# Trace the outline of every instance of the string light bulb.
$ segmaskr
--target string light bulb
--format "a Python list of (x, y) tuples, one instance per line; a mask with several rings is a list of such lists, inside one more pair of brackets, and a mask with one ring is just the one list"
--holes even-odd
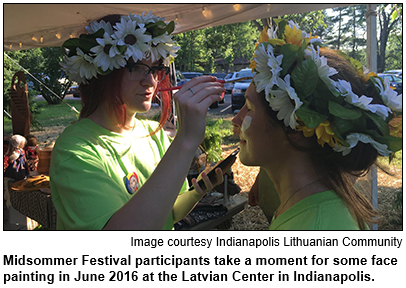
[(175, 16), (175, 21), (178, 21), (178, 15)]
[(33, 35), (31, 39), (36, 42), (38, 42), (38, 39), (35, 37)]
[(203, 5), (202, 12), (203, 16), (206, 17), (207, 17), (207, 13), (206, 8), (205, 9)]
[(210, 19), (211, 18), (213, 17), (212, 11), (203, 6), (202, 11), (203, 16)]
[(270, 12), (271, 4), (267, 4), (267, 12)]
[(241, 5), (239, 4), (234, 4), (233, 7), (235, 11), (239, 11), (241, 9)]
[(11, 43), (9, 46), (10, 51), (11, 50), (13, 45)]
[(74, 38), (74, 35), (71, 33), (69, 37), (72, 38)]
[(206, 17), (207, 17), (207, 12), (204, 6), (203, 5), (202, 12), (203, 16)]
[(19, 45), (20, 49), (22, 46), (22, 42), (20, 42)]
[(42, 35), (40, 38), (40, 42), (43, 43), (43, 39), (44, 40)]
[(55, 37), (59, 39), (61, 39), (61, 35), (58, 33), (54, 35), (56, 36)]

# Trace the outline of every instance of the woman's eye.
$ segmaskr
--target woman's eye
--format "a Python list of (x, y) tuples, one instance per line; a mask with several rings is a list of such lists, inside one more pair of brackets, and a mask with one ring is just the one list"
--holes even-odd
[(144, 69), (142, 67), (138, 66), (134, 66), (133, 68), (133, 72), (137, 73), (142, 71)]

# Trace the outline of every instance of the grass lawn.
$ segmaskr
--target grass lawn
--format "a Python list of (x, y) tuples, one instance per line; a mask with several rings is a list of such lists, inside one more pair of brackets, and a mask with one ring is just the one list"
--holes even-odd
[[(31, 126), (31, 131), (37, 131), (45, 129), (46, 127), (59, 126), (67, 126), (78, 119), (78, 115), (75, 111), (71, 111), (71, 107), (67, 105), (68, 104), (74, 107), (80, 112), (81, 106), (81, 102), (74, 100), (64, 100), (67, 104), (62, 103), (55, 105), (49, 105), (45, 100), (36, 101), (37, 106), (40, 112), (39, 114), (35, 114)], [(11, 135), (12, 131), (12, 122), (8, 117), (4, 117), (4, 135)]]

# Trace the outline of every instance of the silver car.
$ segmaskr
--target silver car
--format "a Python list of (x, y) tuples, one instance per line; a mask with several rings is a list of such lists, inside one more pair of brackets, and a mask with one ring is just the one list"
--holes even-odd
[[(228, 80), (232, 80), (237, 78), (238, 74), (238, 72), (229, 72), (225, 77), (224, 79)], [(234, 86), (234, 83), (232, 82), (230, 83), (225, 83), (224, 86), (226, 90), (226, 93), (229, 94), (230, 94)]]

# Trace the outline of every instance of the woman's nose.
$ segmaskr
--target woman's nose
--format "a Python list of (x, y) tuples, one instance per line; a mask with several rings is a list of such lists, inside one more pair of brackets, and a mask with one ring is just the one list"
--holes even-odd
[(154, 77), (153, 73), (148, 73), (145, 77), (141, 82), (142, 85), (154, 86), (157, 82), (155, 79), (155, 75)]

